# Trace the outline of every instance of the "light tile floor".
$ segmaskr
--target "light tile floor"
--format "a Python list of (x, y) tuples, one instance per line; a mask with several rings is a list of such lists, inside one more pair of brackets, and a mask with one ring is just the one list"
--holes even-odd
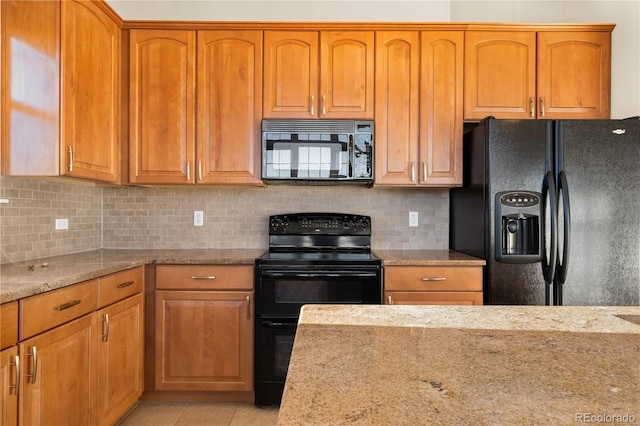
[(213, 426), (221, 425), (234, 426), (269, 426), (277, 424), (278, 406), (268, 407), (255, 407), (253, 403), (217, 402), (140, 402), (131, 412), (118, 422), (117, 426), (196, 426), (200, 425)]

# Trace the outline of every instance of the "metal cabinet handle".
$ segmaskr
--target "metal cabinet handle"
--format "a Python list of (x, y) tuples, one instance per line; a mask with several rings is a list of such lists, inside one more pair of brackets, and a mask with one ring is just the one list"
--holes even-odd
[(536, 98), (532, 97), (530, 99), (530, 115), (531, 117), (535, 117), (535, 99)]
[(540, 100), (540, 112), (542, 117), (545, 117), (546, 112), (545, 105), (544, 97), (541, 97)]
[(216, 278), (216, 276), (192, 276), (191, 279), (198, 280), (215, 280)]
[(128, 287), (134, 284), (134, 281), (129, 281), (122, 283), (117, 286), (118, 289), (120, 289)]
[(189, 160), (187, 163), (187, 181), (191, 181), (191, 163)]
[(31, 347), (28, 354), (27, 355), (28, 357), (32, 357), (32, 374), (27, 374), (27, 377), (30, 378), (29, 383), (34, 384), (36, 383), (37, 371), (37, 351), (36, 346), (32, 346), (34, 347)]
[(14, 376), (15, 380), (15, 385), (9, 385), (9, 392), (11, 393), (13, 389), (13, 394), (17, 396), (19, 394), (20, 380), (20, 364), (19, 357), (17, 354), (16, 357), (15, 355), (10, 363), (10, 367), (15, 367), (15, 372)]
[(411, 164), (411, 182), (415, 182), (416, 181), (415, 170), (415, 162), (412, 161)]
[(69, 146), (68, 150), (69, 156), (69, 160), (68, 171), (71, 172), (73, 171), (73, 161), (74, 163), (73, 156), (73, 151), (71, 146)]
[(423, 182), (426, 182), (427, 180), (427, 163), (425, 162), (423, 162)]
[(326, 114), (326, 97), (324, 94), (322, 97), (322, 115), (325, 116)]
[(315, 114), (315, 107), (314, 109), (315, 103), (315, 99), (314, 95), (311, 95), (310, 98), (310, 112), (311, 116), (314, 116)]
[(109, 338), (110, 325), (109, 320), (109, 315), (104, 313), (104, 317), (102, 321), (103, 323), (103, 328), (102, 341), (104, 342), (108, 342)]
[(60, 311), (62, 311), (68, 309), (81, 303), (81, 300), (73, 300), (69, 302), (68, 302), (56, 307), (55, 310)]
[(202, 165), (202, 160), (199, 160), (198, 163), (198, 180), (201, 181), (203, 180)]
[(389, 295), (388, 298), (388, 305), (393, 305), (392, 296)]
[(246, 314), (247, 312), (247, 319), (250, 319), (251, 317), (251, 305), (250, 307), (251, 298), (250, 296), (246, 296), (246, 301), (247, 309)]
[(422, 281), (426, 282), (433, 281), (446, 281), (446, 277), (424, 277), (423, 276)]

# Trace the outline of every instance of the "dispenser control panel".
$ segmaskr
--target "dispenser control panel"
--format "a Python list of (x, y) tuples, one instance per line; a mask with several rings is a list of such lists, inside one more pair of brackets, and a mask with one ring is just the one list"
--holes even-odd
[(509, 192), (504, 194), (500, 198), (500, 203), (507, 206), (518, 207), (531, 207), (536, 206), (540, 204), (540, 197), (536, 193), (528, 192)]

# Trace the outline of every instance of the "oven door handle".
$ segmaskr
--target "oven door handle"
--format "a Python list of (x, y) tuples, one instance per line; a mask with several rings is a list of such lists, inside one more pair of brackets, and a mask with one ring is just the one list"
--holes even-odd
[(290, 277), (293, 278), (324, 278), (322, 277), (339, 278), (345, 277), (354, 278), (374, 278), (379, 275), (375, 272), (364, 272), (342, 271), (332, 271), (328, 272), (318, 271), (313, 273), (293, 271), (289, 271), (285, 272), (262, 272), (261, 277), (274, 278)]
[(294, 329), (298, 326), (296, 322), (288, 322), (268, 321), (264, 320), (260, 323), (262, 327), (273, 328), (287, 328)]

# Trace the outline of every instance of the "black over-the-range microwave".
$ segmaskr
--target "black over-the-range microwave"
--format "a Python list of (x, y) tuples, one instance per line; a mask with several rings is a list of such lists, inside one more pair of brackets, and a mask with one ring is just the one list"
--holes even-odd
[(374, 162), (373, 156), (374, 122), (359, 120), (262, 120), (262, 179), (274, 183), (294, 182), (299, 183), (319, 183), (344, 182), (372, 184), (374, 176), (373, 172)]

